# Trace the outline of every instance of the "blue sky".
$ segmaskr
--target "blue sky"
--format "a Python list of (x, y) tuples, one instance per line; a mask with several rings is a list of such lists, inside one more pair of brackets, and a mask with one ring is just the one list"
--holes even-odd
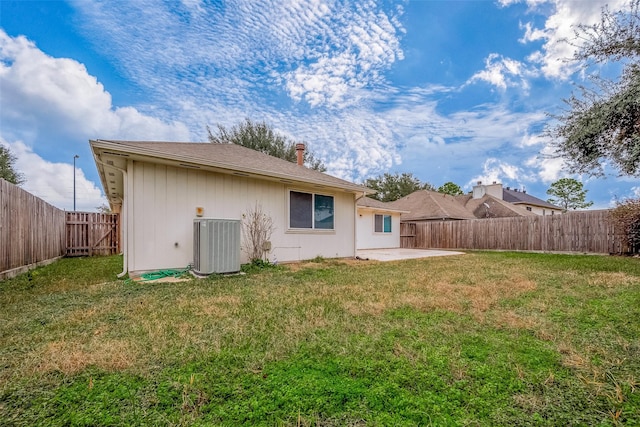
[(572, 89), (594, 71), (616, 76), (616, 63), (589, 70), (570, 60), (574, 49), (562, 39), (572, 36), (576, 24), (596, 22), (605, 3), (614, 11), (625, 6), (625, 1), (508, 0), (482, 1), (296, 1), (278, 0), (221, 2), (199, 0), (165, 1), (0, 1), (0, 144), (9, 146), (27, 180), (23, 188), (64, 209), (73, 207), (73, 156), (77, 153), (77, 209), (93, 210), (105, 201), (87, 140), (93, 139), (205, 141), (207, 125), (233, 125), (247, 118), (268, 123), (282, 133), (307, 144), (325, 163), (330, 174), (357, 182), (387, 172), (408, 172), (436, 186), (452, 180), (468, 191), (475, 181), (498, 181), (545, 199), (550, 183), (567, 175), (582, 180), (597, 208), (610, 207), (617, 199), (640, 194), (640, 182), (610, 173), (604, 178), (569, 175), (560, 159), (550, 159), (550, 142), (541, 135), (550, 113), (559, 113)]

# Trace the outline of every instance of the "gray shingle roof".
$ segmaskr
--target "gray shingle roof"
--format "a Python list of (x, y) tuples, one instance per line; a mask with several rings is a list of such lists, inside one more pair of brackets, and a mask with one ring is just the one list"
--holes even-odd
[(221, 170), (242, 172), (258, 178), (276, 178), (325, 186), (357, 192), (373, 193), (373, 191), (363, 186), (278, 158), (239, 145), (231, 144), (173, 142), (143, 141), (102, 140), (90, 141), (95, 153), (102, 152), (117, 152), (130, 153), (150, 158), (171, 160), (193, 165), (205, 166)]
[(476, 218), (500, 218), (507, 217), (530, 216), (536, 216), (536, 214), (527, 210), (523, 207), (504, 201), (490, 195), (485, 195), (478, 199), (474, 199), (470, 193), (466, 195), (456, 196), (456, 199), (460, 201), (467, 210), (473, 213)]
[(515, 204), (526, 204), (554, 209), (563, 209), (561, 208), (522, 191), (517, 191), (509, 189), (503, 189), (503, 200), (510, 203)]
[(374, 209), (378, 209), (387, 211), (402, 212), (406, 212), (403, 210), (393, 206), (390, 202), (384, 202), (373, 199), (369, 197), (363, 197), (357, 200), (357, 206), (362, 207), (366, 207)]
[(475, 216), (469, 211), (452, 196), (427, 190), (419, 190), (389, 204), (395, 208), (410, 212), (400, 216), (403, 221), (435, 220), (448, 219), (475, 219)]

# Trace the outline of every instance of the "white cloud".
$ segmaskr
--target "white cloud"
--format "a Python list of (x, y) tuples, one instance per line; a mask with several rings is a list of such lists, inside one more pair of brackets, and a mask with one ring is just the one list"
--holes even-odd
[(554, 154), (554, 149), (549, 145), (545, 145), (539, 154), (531, 157), (525, 161), (525, 165), (533, 169), (541, 181), (545, 183), (551, 183), (566, 175), (567, 174), (563, 172), (568, 169), (565, 160)]
[(632, 186), (626, 193), (624, 192), (618, 194), (614, 191), (609, 191), (610, 198), (607, 206), (594, 206), (594, 208), (599, 209), (610, 208), (614, 208), (618, 206), (626, 201), (630, 199), (636, 199), (640, 198), (640, 186)]
[[(189, 140), (189, 131), (183, 123), (168, 123), (142, 113), (133, 107), (114, 107), (110, 95), (96, 78), (88, 73), (84, 65), (72, 59), (56, 58), (47, 55), (24, 37), (10, 37), (0, 28), (0, 123), (0, 142), (9, 146), (17, 157), (16, 165), (27, 178), (24, 188), (37, 196), (58, 207), (71, 209), (73, 205), (73, 168), (70, 164), (46, 160), (36, 153), (43, 151), (48, 152), (50, 158), (71, 157), (78, 151), (88, 152), (87, 140), (91, 138), (150, 139)], [(94, 210), (105, 201), (98, 186), (87, 178), (83, 170), (78, 166), (76, 177), (76, 185), (78, 209)], [(85, 165), (92, 163), (86, 159)]]
[(544, 30), (533, 28), (533, 23), (528, 22), (520, 25), (520, 28), (526, 30), (524, 35), (520, 40), (519, 38), (519, 42), (524, 43), (545, 39), (547, 35)]
[(484, 183), (491, 183), (495, 182), (502, 183), (506, 181), (512, 182), (515, 181), (521, 182), (523, 179), (522, 170), (518, 167), (495, 158), (488, 158), (483, 165), (483, 173), (472, 178), (467, 184), (469, 186), (475, 185), (478, 181), (482, 181)]
[(526, 3), (530, 5), (530, 7), (534, 7), (541, 4), (546, 3), (551, 0), (498, 0), (499, 4), (504, 7), (519, 3)]
[(495, 53), (491, 53), (485, 60), (485, 69), (476, 73), (468, 80), (467, 84), (471, 84), (478, 81), (484, 81), (502, 90), (506, 90), (509, 87), (513, 87), (517, 86), (522, 87), (525, 91), (529, 89), (529, 85), (526, 78), (535, 76), (535, 71), (528, 69), (526, 65), (519, 61), (504, 57)]
[[(74, 175), (73, 164), (51, 162), (44, 159), (37, 154), (29, 147), (20, 141), (10, 143), (0, 138), (0, 143), (8, 148), (16, 157), (15, 167), (20, 172), (24, 174), (26, 181), (22, 186), (23, 189), (59, 208), (67, 210), (73, 210)], [(101, 190), (95, 183), (87, 179), (83, 170), (77, 167), (75, 172), (76, 188), (76, 209), (80, 211), (96, 211), (97, 207), (108, 203)]]
[(547, 4), (553, 6), (553, 12), (547, 17), (543, 28), (536, 27), (530, 21), (520, 26), (526, 31), (520, 42), (544, 40), (544, 44), (540, 50), (530, 55), (529, 60), (538, 64), (543, 74), (549, 78), (566, 79), (576, 71), (576, 63), (571, 60), (576, 49), (576, 47), (567, 41), (580, 42), (575, 39), (575, 31), (579, 24), (591, 25), (599, 21), (603, 7), (608, 5), (611, 10), (619, 10), (627, 5), (627, 0), (592, 0), (586, 1), (564, 0), (500, 0), (501, 6), (508, 6), (512, 4), (524, 2), (529, 5), (531, 10), (535, 10), (542, 5)]
[(544, 136), (540, 134), (529, 134), (527, 131), (522, 137), (520, 141), (520, 147), (530, 147), (543, 144), (548, 143), (548, 139)]
[[(17, 139), (33, 140), (38, 133), (48, 134), (52, 131), (86, 141), (90, 137), (132, 139), (137, 138), (156, 139), (189, 139), (189, 132), (183, 123), (166, 123), (158, 119), (143, 114), (133, 107), (114, 107), (110, 95), (96, 78), (88, 73), (84, 65), (72, 59), (56, 58), (47, 55), (24, 37), (11, 37), (0, 29), (0, 85), (2, 92), (0, 99), (0, 119), (3, 123), (2, 135)], [(22, 129), (29, 129), (27, 134)]]
[(326, 45), (308, 46), (304, 53), (304, 58), (311, 58), (310, 63), (301, 65), (292, 71), (284, 75), (287, 91), (294, 100), (304, 99), (313, 106), (326, 105), (343, 107), (358, 101), (359, 89), (382, 82), (381, 71), (386, 69), (397, 60), (403, 58), (398, 35), (402, 30), (393, 18), (379, 12), (374, 4), (366, 4), (361, 10), (355, 11), (342, 9), (333, 11), (332, 18), (338, 20), (330, 27), (323, 28), (320, 32), (326, 43), (336, 48), (326, 53)]
[[(102, 3), (87, 1), (76, 4), (84, 18), (87, 36), (96, 39), (108, 38), (109, 43), (99, 43), (111, 56), (120, 60), (120, 67), (141, 86), (150, 88), (162, 96), (172, 96), (206, 98), (202, 87), (211, 88), (210, 97), (228, 104), (255, 102), (256, 94), (264, 84), (277, 84), (293, 100), (306, 102), (313, 107), (328, 106), (341, 108), (359, 102), (363, 87), (371, 87), (383, 83), (382, 72), (404, 56), (399, 41), (404, 30), (396, 17), (402, 13), (402, 8), (380, 6), (373, 2), (345, 3), (341, 2), (268, 0), (264, 2), (241, 1), (218, 5), (190, 2), (179, 4), (140, 0), (123, 8), (121, 4)], [(187, 22), (175, 18), (176, 12), (183, 17), (185, 11), (189, 13)], [(206, 8), (205, 12), (193, 14), (194, 4), (199, 8)], [(219, 78), (233, 84), (214, 84)], [(96, 26), (110, 30), (96, 33)], [(161, 37), (156, 28), (163, 28)]]

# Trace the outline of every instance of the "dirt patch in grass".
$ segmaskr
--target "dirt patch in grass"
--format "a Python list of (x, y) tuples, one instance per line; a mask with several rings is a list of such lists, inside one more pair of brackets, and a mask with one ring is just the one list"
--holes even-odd
[(589, 275), (588, 280), (588, 285), (603, 286), (607, 288), (620, 287), (625, 287), (640, 283), (639, 278), (623, 272), (597, 272)]
[(217, 318), (223, 318), (227, 317), (237, 310), (242, 302), (241, 298), (237, 296), (232, 295), (212, 296), (201, 295), (191, 298), (180, 298), (175, 302), (179, 310), (187, 310), (198, 316), (209, 316)]
[(378, 286), (370, 292), (353, 292), (349, 294), (350, 298), (344, 303), (344, 308), (353, 315), (380, 315), (386, 311), (406, 306), (422, 311), (441, 310), (457, 313), (467, 313), (482, 319), (484, 314), (503, 298), (514, 298), (522, 294), (536, 289), (536, 284), (532, 281), (523, 277), (517, 277), (507, 280), (490, 281), (477, 277), (468, 276), (463, 279), (469, 283), (455, 283), (456, 279), (434, 281), (432, 277), (423, 273), (419, 273), (403, 285), (398, 286), (395, 282), (383, 287)]
[(497, 326), (502, 327), (517, 329), (535, 330), (539, 329), (540, 325), (539, 320), (533, 317), (529, 316), (524, 316), (519, 314), (512, 310), (497, 313), (494, 318), (493, 321)]
[(66, 374), (72, 374), (85, 369), (90, 366), (95, 366), (106, 371), (114, 371), (126, 369), (133, 365), (140, 355), (130, 342), (123, 340), (113, 340), (97, 337), (86, 342), (69, 340), (65, 341), (56, 341), (48, 343), (33, 359), (35, 363), (34, 370), (40, 372), (60, 371)]

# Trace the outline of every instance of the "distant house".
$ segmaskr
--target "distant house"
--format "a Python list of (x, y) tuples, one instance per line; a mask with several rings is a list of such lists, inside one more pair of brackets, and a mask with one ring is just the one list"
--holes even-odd
[(169, 268), (183, 268), (193, 262), (193, 221), (199, 216), (211, 218), (240, 220), (257, 202), (273, 220), (275, 230), (271, 238), (270, 258), (280, 261), (293, 261), (317, 257), (354, 257), (356, 249), (356, 200), (372, 193), (370, 189), (305, 167), (300, 164), (293, 163), (234, 144), (190, 143), (92, 140), (90, 144), (104, 189), (113, 211), (122, 213), (124, 271), (144, 271)]
[(475, 200), (480, 199), (487, 194), (512, 205), (518, 206), (536, 215), (552, 215), (562, 213), (563, 209), (548, 202), (540, 199), (526, 192), (526, 190), (511, 189), (510, 187), (503, 188), (502, 183), (483, 184), (480, 180), (473, 188), (471, 194), (471, 198)]
[(479, 181), (470, 194), (456, 196), (452, 196), (432, 191), (424, 190), (417, 191), (389, 204), (395, 208), (407, 211), (401, 215), (401, 220), (409, 222), (436, 221), (445, 221), (488, 218), (516, 217), (542, 215), (551, 215), (562, 213), (562, 209), (549, 203), (532, 196), (523, 191), (503, 189), (502, 184), (496, 183), (484, 185)]
[(508, 187), (503, 190), (503, 200), (512, 204), (524, 207), (525, 209), (538, 215), (551, 215), (563, 213), (563, 209), (560, 207), (540, 199), (529, 194), (524, 190), (511, 189)]
[(371, 249), (394, 248), (400, 247), (400, 220), (401, 214), (408, 212), (392, 207), (390, 203), (383, 202), (367, 197), (363, 197), (357, 200), (357, 223), (356, 227), (357, 233), (357, 249)]
[(438, 192), (426, 190), (418, 190), (398, 200), (389, 203), (393, 208), (405, 211), (401, 216), (401, 220), (414, 222), (425, 221), (445, 221), (456, 220), (475, 219), (474, 214), (465, 208), (456, 197)]

